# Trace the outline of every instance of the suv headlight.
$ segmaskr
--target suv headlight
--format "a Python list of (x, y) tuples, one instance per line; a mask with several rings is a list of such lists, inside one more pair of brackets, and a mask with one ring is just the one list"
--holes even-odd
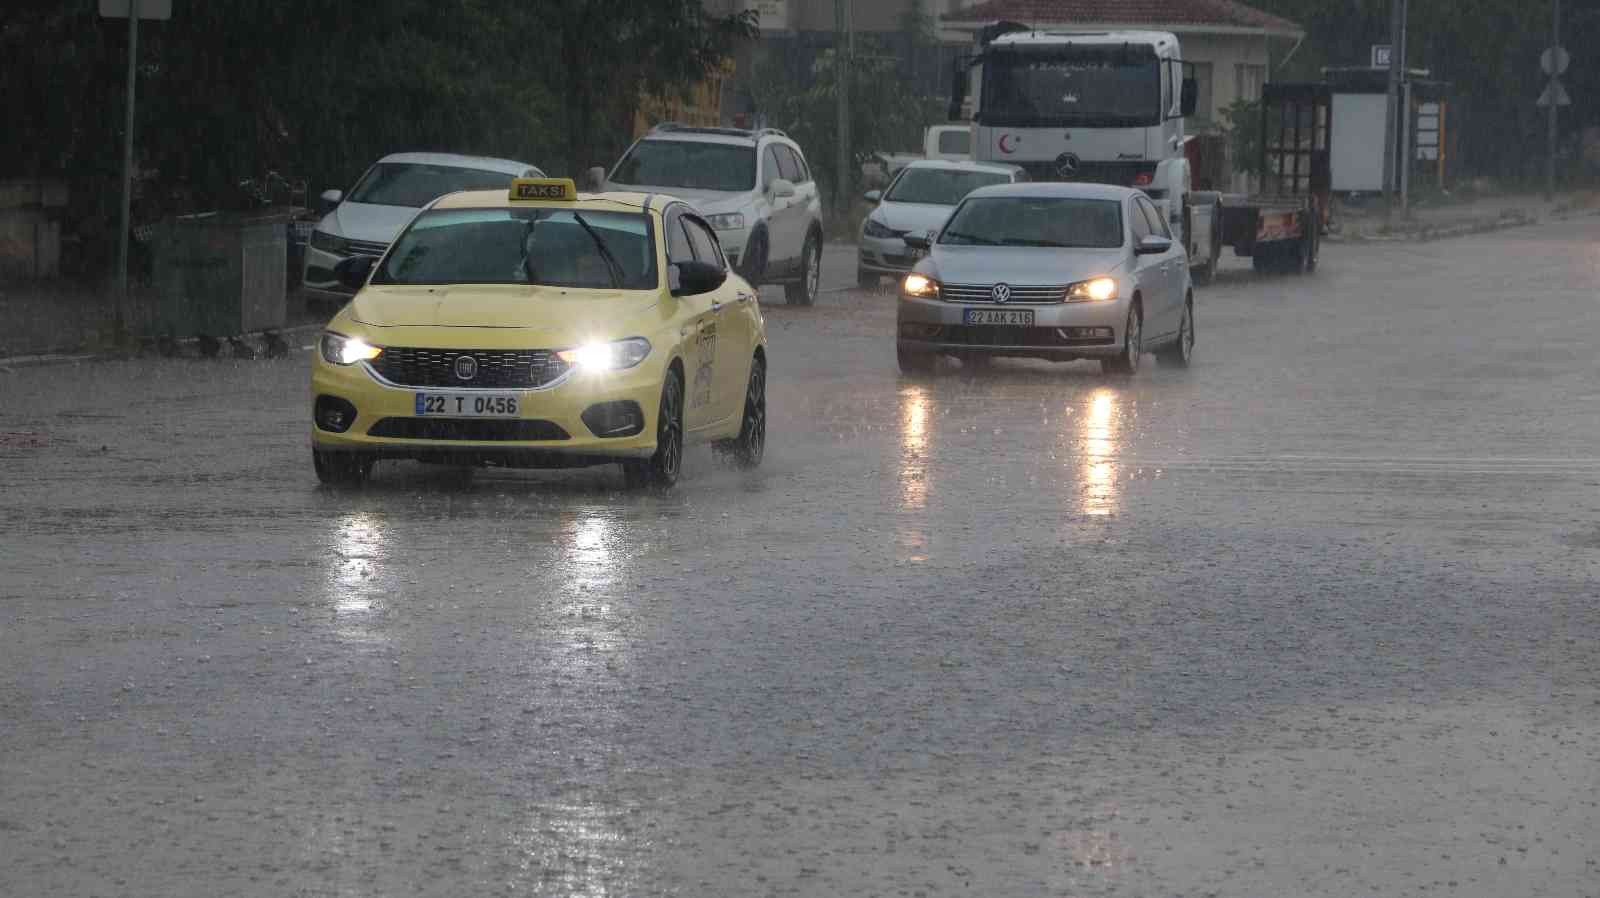
[(377, 358), (383, 350), (358, 338), (349, 337), (330, 331), (323, 333), (319, 343), (320, 352), (323, 359), (330, 364), (345, 366)]
[(348, 243), (345, 239), (320, 230), (313, 230), (310, 239), (311, 246), (316, 249), (335, 254), (348, 254)]
[(940, 290), (938, 282), (923, 275), (914, 273), (906, 276), (902, 283), (902, 293), (907, 296), (922, 298), (938, 298)]
[(734, 212), (717, 214), (706, 216), (706, 221), (715, 230), (721, 231), (741, 229), (745, 227), (745, 220), (742, 213)]
[(896, 232), (887, 227), (875, 219), (869, 217), (865, 221), (863, 228), (863, 236), (879, 239), (889, 239), (899, 236)]
[(1102, 277), (1072, 284), (1067, 288), (1066, 301), (1071, 302), (1100, 301), (1108, 301), (1116, 298), (1118, 294), (1117, 282), (1111, 277)]
[(609, 343), (594, 343), (558, 352), (557, 356), (565, 362), (583, 371), (611, 371), (628, 369), (637, 366), (647, 357), (652, 345), (644, 338), (631, 338)]

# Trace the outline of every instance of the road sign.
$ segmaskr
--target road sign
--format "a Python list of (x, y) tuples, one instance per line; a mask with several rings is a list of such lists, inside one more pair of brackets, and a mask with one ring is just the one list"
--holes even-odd
[(1554, 77), (1564, 74), (1568, 68), (1571, 60), (1570, 53), (1562, 47), (1556, 46), (1548, 48), (1542, 52), (1540, 62), (1542, 70), (1546, 75)]
[(1560, 80), (1553, 78), (1549, 83), (1537, 101), (1538, 107), (1563, 106), (1571, 106), (1571, 99)]
[[(169, 20), (172, 14), (172, 0), (138, 0), (138, 18), (142, 20)], [(129, 18), (130, 0), (99, 0), (100, 16), (108, 18)]]
[(1388, 44), (1376, 44), (1371, 46), (1371, 66), (1374, 68), (1387, 69), (1391, 66), (1392, 60), (1392, 46)]

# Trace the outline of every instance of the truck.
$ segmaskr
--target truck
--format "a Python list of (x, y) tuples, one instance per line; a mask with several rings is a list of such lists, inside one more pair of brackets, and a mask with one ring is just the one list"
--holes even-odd
[(1237, 255), (1251, 257), (1257, 270), (1309, 271), (1315, 268), (1328, 195), (1327, 156), (1329, 98), (1314, 85), (1298, 85), (1296, 91), (1269, 84), (1263, 98), (1258, 161), (1264, 188), (1260, 194), (1243, 195), (1196, 189), (1192, 179), (1200, 143), (1185, 134), (1185, 119), (1195, 112), (1199, 88), (1176, 36), (1169, 32), (1134, 30), (1099, 32), (1042, 31), (1002, 21), (979, 31), (977, 52), (957, 65), (952, 87), (950, 119), (970, 119), (973, 159), (1018, 164), (1036, 181), (1081, 181), (1141, 188), (1166, 214), (1174, 237), (1187, 248), (1196, 283), (1209, 283), (1216, 273), (1222, 247), (1231, 245)]

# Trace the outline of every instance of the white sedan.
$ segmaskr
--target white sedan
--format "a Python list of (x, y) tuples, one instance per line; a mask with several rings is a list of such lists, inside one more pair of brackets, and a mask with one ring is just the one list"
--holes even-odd
[(864, 198), (878, 204), (863, 222), (858, 242), (858, 283), (863, 288), (876, 288), (882, 276), (900, 277), (909, 272), (921, 256), (921, 251), (909, 248), (904, 239), (908, 234), (919, 235), (938, 230), (955, 206), (972, 190), (991, 185), (1027, 181), (1027, 174), (1019, 167), (1011, 164), (931, 159), (924, 159), (912, 163), (901, 169), (885, 191), (868, 191)]

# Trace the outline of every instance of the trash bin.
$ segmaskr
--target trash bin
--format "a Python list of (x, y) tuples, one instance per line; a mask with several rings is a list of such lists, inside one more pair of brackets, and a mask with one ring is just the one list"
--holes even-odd
[(266, 210), (246, 213), (207, 213), (166, 220), (157, 226), (151, 240), (152, 274), (156, 305), (153, 324), (155, 335), (180, 338), (199, 336), (226, 337), (282, 328), (286, 320), (286, 275), (289, 214), (285, 211)]

